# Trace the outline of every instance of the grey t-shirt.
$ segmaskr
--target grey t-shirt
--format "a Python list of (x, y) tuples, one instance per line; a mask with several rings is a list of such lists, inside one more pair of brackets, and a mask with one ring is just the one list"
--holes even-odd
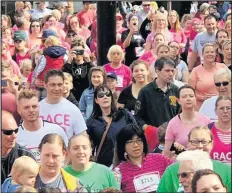
[(58, 176), (53, 182), (45, 184), (41, 179), (39, 175), (36, 177), (36, 181), (35, 185), (36, 189), (47, 188), (58, 188), (62, 191), (60, 192), (67, 192), (67, 189), (64, 182), (61, 174), (58, 175)]

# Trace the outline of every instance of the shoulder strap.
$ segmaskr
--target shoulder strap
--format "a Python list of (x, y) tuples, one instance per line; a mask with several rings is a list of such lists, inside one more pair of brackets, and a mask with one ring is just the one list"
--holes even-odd
[(107, 134), (112, 121), (112, 118), (110, 118), (109, 122), (107, 124), (105, 132), (104, 132), (102, 137), (101, 140), (101, 141), (96, 154), (96, 162), (97, 160), (99, 155), (104, 142)]
[(212, 122), (208, 124), (208, 128), (211, 130), (214, 125), (214, 122)]

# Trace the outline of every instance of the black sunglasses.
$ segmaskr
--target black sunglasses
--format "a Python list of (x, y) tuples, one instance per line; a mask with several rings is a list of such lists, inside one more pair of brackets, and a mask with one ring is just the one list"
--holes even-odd
[(219, 82), (215, 83), (215, 86), (220, 87), (221, 85), (226, 86), (230, 83), (226, 81), (222, 82)]
[(76, 34), (72, 33), (71, 33), (67, 35), (68, 37), (68, 38), (76, 36)]
[(178, 173), (177, 176), (178, 180), (181, 175), (181, 178), (185, 178), (189, 176), (190, 173), (195, 173), (193, 172), (185, 172), (181, 173)]
[(14, 130), (2, 130), (2, 131), (4, 135), (8, 135), (8, 136), (13, 134), (13, 133), (17, 134), (18, 132), (18, 128)]
[(97, 94), (98, 99), (99, 98), (103, 98), (105, 96), (110, 97), (111, 95), (110, 91), (106, 92), (101, 92)]

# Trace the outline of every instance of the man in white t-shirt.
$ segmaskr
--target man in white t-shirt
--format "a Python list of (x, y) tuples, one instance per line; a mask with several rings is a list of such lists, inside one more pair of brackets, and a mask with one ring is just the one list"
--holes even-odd
[(207, 116), (213, 121), (217, 121), (218, 119), (218, 117), (215, 112), (216, 104), (216, 100), (221, 96), (230, 96), (231, 98), (231, 72), (229, 69), (223, 68), (218, 70), (217, 71), (214, 75), (214, 83), (218, 92), (218, 96), (214, 96), (204, 101), (199, 111), (201, 113)]
[(55, 133), (61, 136), (65, 143), (67, 147), (68, 143), (68, 139), (66, 134), (60, 126), (56, 124), (45, 121), (43, 121), (40, 117), (39, 119), (39, 114), (40, 108), (38, 99), (35, 91), (25, 89), (27, 90), (23, 90), (19, 93), (17, 107), (19, 113), (22, 118), (22, 122), (19, 126), (18, 129), (19, 129), (17, 138), (17, 142), (22, 146), (24, 146), (31, 150), (34, 156), (39, 163), (40, 161), (40, 155), (39, 148), (38, 148), (41, 141), (44, 136), (51, 133)]
[(40, 102), (40, 117), (44, 120), (55, 123), (61, 126), (64, 130), (65, 131), (68, 138), (69, 139), (75, 134), (79, 134), (86, 131), (87, 129), (86, 124), (82, 115), (78, 107), (77, 107), (72, 103), (63, 97), (64, 81), (64, 75), (62, 71), (54, 69), (48, 71), (45, 75), (44, 82), (44, 86), (46, 90), (47, 94), (47, 97), (41, 101)]
[(201, 60), (201, 64), (203, 63), (202, 50), (203, 46), (207, 43), (215, 43), (216, 41), (217, 24), (215, 16), (209, 15), (205, 17), (204, 21), (204, 25), (207, 31), (205, 32), (198, 33), (194, 40), (192, 46), (192, 52), (189, 53), (187, 61), (188, 63), (189, 70), (192, 70), (197, 60), (197, 56), (199, 56)]

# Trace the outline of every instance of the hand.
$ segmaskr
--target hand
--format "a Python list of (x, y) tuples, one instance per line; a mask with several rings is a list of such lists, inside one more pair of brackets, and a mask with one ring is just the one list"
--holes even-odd
[(176, 143), (175, 141), (174, 146), (178, 151), (184, 150), (185, 148), (185, 147), (177, 142)]
[(1, 80), (6, 80), (7, 82), (7, 86), (6, 87), (2, 87), (3, 92), (4, 91), (7, 91), (13, 94), (16, 94), (18, 90), (19, 85), (15, 85), (15, 83), (16, 81), (11, 80), (13, 79), (8, 78), (4, 78)]
[(137, 32), (138, 32), (138, 27), (137, 30), (135, 26), (132, 26), (130, 29), (130, 30), (129, 34), (133, 35), (134, 34)]
[(91, 61), (90, 58), (89, 54), (85, 52), (84, 53), (83, 58), (86, 62), (90, 62)]
[(66, 61), (70, 64), (71, 64), (73, 60), (76, 56), (76, 54), (74, 52), (70, 51), (68, 55), (68, 61)]
[(43, 81), (38, 78), (36, 78), (35, 82), (35, 86), (39, 88), (44, 88), (44, 81)]

